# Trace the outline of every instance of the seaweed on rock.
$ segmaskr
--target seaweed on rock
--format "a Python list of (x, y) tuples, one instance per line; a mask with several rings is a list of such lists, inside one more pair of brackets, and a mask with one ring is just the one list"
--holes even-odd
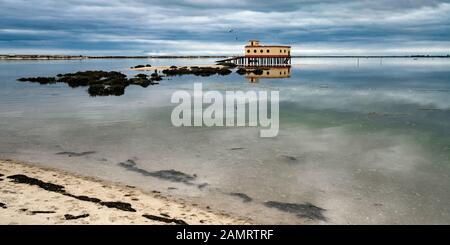
[(60, 74), (55, 77), (34, 77), (19, 78), (18, 81), (25, 81), (34, 82), (42, 84), (65, 83), (72, 88), (89, 86), (88, 93), (92, 96), (107, 96), (112, 95), (119, 96), (124, 94), (127, 86), (132, 85), (139, 85), (145, 87), (159, 83), (153, 81), (161, 81), (162, 77), (155, 73), (149, 78), (147, 74), (138, 74), (135, 78), (128, 79), (126, 75), (122, 73), (114, 71), (103, 71), (82, 71), (74, 73)]
[(233, 72), (229, 69), (225, 67), (203, 67), (193, 66), (189, 68), (188, 67), (174, 68), (166, 69), (162, 71), (164, 75), (171, 76), (192, 75), (198, 76), (202, 76), (204, 77), (218, 74), (221, 75), (227, 75), (232, 73)]

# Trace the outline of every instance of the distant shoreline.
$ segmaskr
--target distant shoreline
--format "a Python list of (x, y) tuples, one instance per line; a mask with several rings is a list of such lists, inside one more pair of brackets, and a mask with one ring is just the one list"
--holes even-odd
[[(169, 56), (171, 55), (163, 56), (87, 56), (77, 55), (79, 56), (71, 55), (8, 55), (4, 55), (0, 54), (0, 60), (77, 60), (100, 59), (194, 59), (217, 58), (227, 58), (233, 56), (201, 56), (203, 55), (195, 56)], [(351, 55), (344, 55), (340, 56), (332, 55), (325, 55), (321, 56), (292, 56), (292, 58), (450, 58), (450, 55), (416, 55), (394, 56), (365, 56), (361, 55), (357, 56)]]

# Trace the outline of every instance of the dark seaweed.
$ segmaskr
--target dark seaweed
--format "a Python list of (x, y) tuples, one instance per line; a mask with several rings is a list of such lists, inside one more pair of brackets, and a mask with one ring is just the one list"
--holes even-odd
[(190, 67), (190, 69), (186, 67), (176, 68), (178, 67), (174, 66), (169, 69), (166, 69), (161, 72), (167, 76), (174, 76), (189, 75), (202, 76), (204, 77), (218, 74), (219, 75), (228, 75), (232, 73), (233, 72), (229, 69), (225, 67), (219, 68), (218, 66), (217, 68), (211, 67)]
[(148, 219), (154, 220), (157, 221), (168, 223), (173, 223), (179, 225), (189, 225), (184, 221), (179, 219), (175, 219), (169, 218), (158, 216), (146, 214), (142, 215), (142, 216)]
[(88, 151), (86, 152), (79, 152), (81, 153), (73, 152), (59, 152), (55, 154), (57, 155), (67, 155), (69, 157), (77, 157), (93, 154), (97, 153), (94, 151)]
[(65, 214), (64, 216), (66, 220), (73, 220), (83, 218), (89, 217), (89, 214), (83, 214), (75, 216), (70, 214)]
[(308, 202), (303, 204), (291, 203), (286, 203), (273, 201), (269, 201), (264, 203), (264, 205), (271, 208), (275, 208), (279, 210), (284, 212), (293, 213), (297, 215), (297, 217), (303, 218), (307, 218), (313, 220), (320, 220), (325, 221), (327, 220), (323, 213), (326, 210), (322, 208), (316, 206)]
[(40, 180), (23, 175), (13, 175), (6, 178), (12, 179), (14, 183), (19, 183), (39, 186), (41, 188), (48, 191), (59, 193), (63, 195), (77, 199), (82, 201), (86, 201), (96, 203), (109, 208), (115, 208), (123, 211), (136, 212), (136, 210), (132, 208), (131, 204), (122, 202), (105, 202), (97, 198), (90, 197), (81, 195), (81, 196), (74, 195), (67, 192), (66, 191), (63, 186), (50, 183), (44, 182)]
[(35, 214), (51, 214), (56, 212), (54, 211), (30, 211), (30, 213), (34, 215)]
[(86, 201), (96, 203), (101, 203), (101, 200), (97, 198), (90, 197), (82, 195), (79, 196), (67, 193), (64, 193), (65, 196), (68, 196), (82, 201)]
[(115, 208), (124, 211), (132, 212), (136, 212), (136, 210), (132, 208), (131, 204), (122, 202), (100, 202), (100, 204), (109, 208)]
[(12, 179), (14, 183), (21, 183), (26, 184), (39, 186), (41, 188), (48, 191), (60, 193), (65, 193), (64, 186), (59, 185), (45, 182), (42, 181), (34, 178), (29, 177), (25, 175), (17, 174), (19, 175), (15, 175), (9, 176), (6, 178)]
[(197, 187), (200, 189), (202, 189), (206, 187), (207, 185), (208, 187), (208, 183), (201, 183), (203, 184), (199, 184)]
[(192, 185), (191, 181), (195, 180), (195, 176), (192, 176), (179, 171), (173, 170), (163, 170), (151, 172), (144, 169), (139, 168), (136, 166), (136, 162), (130, 159), (125, 162), (120, 162), (119, 165), (120, 166), (130, 171), (136, 172), (141, 174), (145, 176), (150, 176), (175, 182), (181, 182), (187, 184)]
[(81, 71), (75, 73), (59, 74), (55, 77), (33, 77), (19, 78), (18, 81), (36, 82), (42, 84), (66, 83), (70, 87), (74, 88), (82, 86), (88, 86), (88, 93), (92, 96), (107, 96), (112, 95), (119, 96), (125, 94), (125, 88), (130, 85), (138, 85), (145, 87), (159, 83), (153, 81), (161, 81), (162, 79), (160, 75), (154, 74), (149, 78), (144, 74), (139, 74), (134, 78), (128, 79), (126, 75), (122, 73), (114, 71), (106, 72), (108, 71)]
[(232, 150), (242, 150), (247, 148), (240, 147), (236, 147), (234, 148), (229, 149)]
[(241, 198), (244, 203), (251, 202), (253, 199), (246, 194), (244, 193), (229, 193), (229, 195)]
[(295, 158), (297, 157), (286, 155), (281, 156), (287, 160), (292, 161), (296, 161), (299, 159)]

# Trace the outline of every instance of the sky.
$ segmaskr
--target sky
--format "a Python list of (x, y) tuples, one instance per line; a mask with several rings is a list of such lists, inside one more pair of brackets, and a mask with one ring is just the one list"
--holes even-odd
[(450, 0), (295, 0), (275, 1), (253, 0), (153, 0), (149, 1), (139, 0), (0, 0), (0, 54), (57, 54), (82, 55), (243, 55), (243, 47), (249, 39), (258, 39), (264, 44), (275, 44), (292, 45), (292, 55), (405, 55), (420, 54), (443, 55), (450, 54)]

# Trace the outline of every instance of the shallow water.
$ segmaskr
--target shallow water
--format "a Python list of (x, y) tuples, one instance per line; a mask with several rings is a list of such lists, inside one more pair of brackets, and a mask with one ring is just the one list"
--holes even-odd
[[(161, 84), (145, 88), (131, 86), (126, 89), (125, 95), (117, 97), (89, 97), (86, 88), (70, 88), (64, 84), (46, 85), (18, 82), (17, 78), (27, 76), (53, 76), (57, 74), (87, 70), (114, 70), (134, 75), (128, 68), (139, 64), (166, 65), (192, 65), (211, 64), (215, 60), (201, 59), (164, 59), (138, 60), (121, 60), (49, 61), (0, 61), (0, 157), (30, 161), (83, 174), (138, 186), (148, 191), (157, 190), (190, 200), (199, 204), (250, 218), (257, 223), (291, 224), (310, 223), (355, 224), (450, 224), (450, 59), (294, 59), (290, 78), (261, 78), (258, 83), (250, 83), (246, 78), (235, 73), (227, 76), (198, 77), (192, 76), (175, 77), (163, 80)], [(193, 82), (202, 82), (204, 90), (248, 90), (271, 89), (280, 91), (280, 134), (275, 138), (259, 138), (259, 128), (241, 127), (218, 127), (174, 128), (170, 121), (170, 114), (175, 105), (170, 103), (171, 94), (178, 89), (193, 90)], [(309, 203), (322, 210), (296, 205), (263, 205), (274, 202), (304, 204)], [(321, 213), (325, 219), (301, 214), (314, 210)]]

